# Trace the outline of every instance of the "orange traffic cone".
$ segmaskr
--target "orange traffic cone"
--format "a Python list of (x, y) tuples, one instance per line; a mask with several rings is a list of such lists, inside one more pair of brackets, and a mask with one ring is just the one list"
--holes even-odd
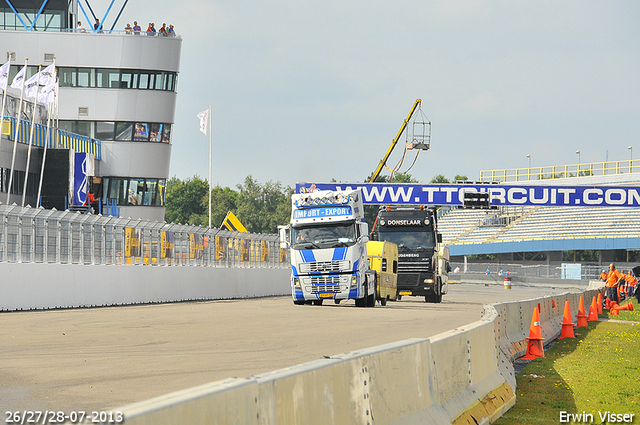
[(626, 305), (620, 306), (615, 307), (614, 309), (616, 312), (617, 313), (613, 313), (617, 315), (619, 311), (634, 311), (634, 308), (632, 303), (627, 303)]
[(602, 294), (603, 293), (598, 293), (597, 303), (597, 307), (598, 311), (596, 312), (599, 314), (603, 314), (602, 303), (603, 305)]
[(569, 300), (568, 299), (565, 303), (563, 320), (561, 323), (562, 327), (561, 334), (559, 340), (567, 337), (575, 338), (573, 330), (574, 323), (572, 323), (572, 319)]
[(593, 296), (592, 303), (589, 310), (588, 321), (598, 321), (597, 304), (596, 306), (597, 301), (595, 296)]
[(525, 338), (528, 340), (528, 345), (526, 355), (521, 358), (526, 359), (533, 359), (541, 357), (545, 358), (544, 357), (544, 350), (542, 341), (545, 341), (542, 337), (540, 323), (540, 313), (538, 309), (534, 308), (531, 325), (530, 326), (530, 332), (529, 337)]
[(587, 319), (587, 315), (585, 311), (584, 302), (582, 295), (580, 298), (578, 311), (577, 320), (577, 328), (584, 327), (588, 327)]

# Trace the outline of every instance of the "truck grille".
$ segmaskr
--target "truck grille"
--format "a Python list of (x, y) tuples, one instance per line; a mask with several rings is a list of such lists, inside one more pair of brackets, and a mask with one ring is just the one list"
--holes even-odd
[(428, 262), (418, 262), (400, 263), (399, 261), (398, 268), (398, 273), (417, 273), (432, 272)]
[(314, 285), (339, 285), (340, 281), (340, 276), (335, 275), (331, 276), (315, 277), (311, 278), (311, 284)]
[(350, 270), (350, 262), (347, 260), (343, 260), (339, 261), (315, 262), (304, 263), (300, 265), (300, 272), (303, 274), (322, 273), (336, 271), (346, 271)]
[(397, 283), (398, 288), (407, 288), (414, 287), (418, 286), (421, 282), (419, 274), (398, 274)]
[(340, 292), (340, 286), (338, 285), (313, 285), (311, 289), (312, 294), (331, 292)]

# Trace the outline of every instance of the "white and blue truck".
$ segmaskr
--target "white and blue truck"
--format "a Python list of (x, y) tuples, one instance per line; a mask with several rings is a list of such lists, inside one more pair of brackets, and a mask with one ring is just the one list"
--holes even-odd
[(332, 299), (337, 305), (342, 300), (354, 299), (357, 307), (373, 307), (376, 301), (375, 288), (376, 272), (370, 269), (366, 246), (368, 241), (368, 226), (365, 222), (362, 195), (359, 189), (339, 191), (314, 191), (292, 195), (292, 214), (290, 224), (279, 227), (281, 249), (290, 249), (291, 267), (291, 285), (293, 301), (296, 305), (309, 304), (322, 305), (324, 300)]

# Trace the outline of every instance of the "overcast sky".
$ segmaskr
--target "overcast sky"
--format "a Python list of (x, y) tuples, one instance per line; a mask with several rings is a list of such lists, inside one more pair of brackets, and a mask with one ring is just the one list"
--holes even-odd
[[(481, 170), (527, 167), (530, 153), (532, 167), (578, 163), (577, 149), (582, 163), (630, 159), (631, 153), (640, 160), (640, 1), (480, 1), (274, 0), (266, 2), (239, 0), (130, 0), (116, 28), (138, 21), (145, 29), (148, 22), (173, 24), (183, 40), (170, 174), (181, 178), (208, 176), (208, 137), (198, 131), (197, 113), (213, 105), (213, 183), (234, 188), (250, 174), (260, 182), (273, 181), (292, 186), (297, 182), (362, 181), (377, 167), (416, 99), (422, 99), (422, 111), (432, 123), (431, 149), (421, 153), (410, 173), (424, 183), (439, 173), (451, 179), (458, 173), (477, 180)], [(102, 16), (110, 1), (91, 0), (95, 13)], [(388, 163), (393, 167), (403, 154), (404, 136)], [(109, 28), (123, 2), (116, 2), (105, 23)], [(411, 164), (416, 153), (409, 151), (402, 172)]]

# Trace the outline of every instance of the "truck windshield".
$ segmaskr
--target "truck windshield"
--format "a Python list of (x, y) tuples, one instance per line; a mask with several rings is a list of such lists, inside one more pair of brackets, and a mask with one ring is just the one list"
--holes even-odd
[(400, 248), (405, 247), (411, 249), (434, 249), (434, 238), (432, 232), (398, 231), (379, 231), (379, 240), (390, 242), (397, 244)]
[(292, 227), (292, 248), (295, 249), (331, 248), (347, 246), (353, 245), (357, 239), (356, 234), (356, 229), (354, 221), (341, 223), (306, 226)]

